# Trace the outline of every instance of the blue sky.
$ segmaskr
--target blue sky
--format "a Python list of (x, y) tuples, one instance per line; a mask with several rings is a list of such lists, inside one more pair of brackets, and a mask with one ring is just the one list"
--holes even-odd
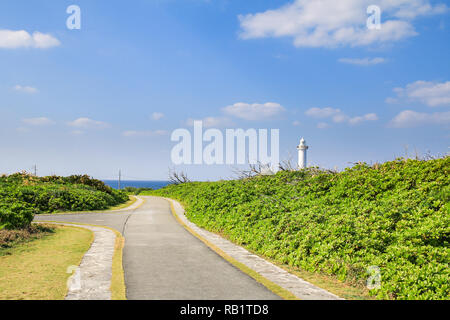
[[(190, 119), (203, 119), (217, 128), (280, 128), (280, 158), (296, 158), (296, 147), (301, 137), (305, 137), (311, 147), (309, 151), (310, 164), (331, 168), (342, 168), (358, 161), (386, 161), (405, 154), (405, 145), (411, 153), (443, 155), (448, 152), (450, 133), (450, 15), (447, 1), (409, 0), (343, 0), (338, 7), (336, 1), (324, 0), (321, 7), (312, 1), (167, 0), (103, 1), (5, 0), (0, 3), (0, 148), (0, 172), (7, 173), (31, 169), (36, 163), (39, 175), (85, 173), (101, 179), (115, 178), (120, 167), (127, 179), (165, 179), (171, 164), (170, 152), (175, 143), (170, 141), (170, 133), (177, 128), (189, 128)], [(230, 166), (182, 166), (193, 179), (216, 179), (233, 177)], [(380, 30), (366, 30), (367, 6), (371, 4), (379, 5), (382, 10)], [(66, 8), (73, 3), (81, 7), (81, 30), (68, 30)]]

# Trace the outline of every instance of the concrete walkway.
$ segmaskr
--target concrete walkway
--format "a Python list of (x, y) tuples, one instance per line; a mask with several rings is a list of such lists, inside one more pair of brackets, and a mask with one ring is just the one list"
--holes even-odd
[(94, 232), (94, 240), (88, 252), (85, 254), (79, 267), (72, 276), (66, 300), (111, 300), (111, 291), (112, 263), (114, 252), (116, 236), (113, 231), (105, 228), (77, 225), (72, 225), (90, 230)]
[(67, 272), (72, 274), (68, 281), (68, 292), (64, 300), (111, 300), (111, 290), (110, 292), (112, 273), (112, 262), (114, 254), (116, 236), (114, 232), (106, 228), (82, 225), (57, 223), (59, 225), (63, 225), (91, 230), (94, 234), (94, 239), (90, 248), (84, 256), (79, 266), (67, 266)]
[(279, 297), (247, 275), (237, 269), (211, 250), (202, 242), (192, 235), (179, 224), (172, 215), (168, 201), (154, 197), (145, 197), (146, 202), (136, 209), (119, 213), (103, 213), (37, 216), (35, 220), (40, 222), (51, 221), (83, 223), (107, 226), (121, 231), (125, 238), (125, 244), (123, 262), (128, 299), (149, 300), (177, 300), (181, 299), (192, 300), (254, 300), (279, 299)]
[(134, 214), (129, 218), (125, 228), (124, 268), (128, 299), (174, 299), (193, 299), (197, 300), (218, 299), (254, 300), (275, 299), (280, 299), (260, 284), (228, 263), (183, 228), (173, 217), (168, 201), (154, 197), (149, 197), (138, 214)]
[(239, 246), (227, 240), (216, 234), (207, 231), (199, 227), (187, 219), (184, 214), (184, 208), (176, 200), (166, 199), (173, 204), (174, 212), (182, 222), (196, 233), (232, 258), (245, 265), (249, 268), (255, 271), (267, 279), (290, 292), (298, 298), (302, 300), (337, 300), (342, 299), (337, 296), (306, 281), (286, 271)]

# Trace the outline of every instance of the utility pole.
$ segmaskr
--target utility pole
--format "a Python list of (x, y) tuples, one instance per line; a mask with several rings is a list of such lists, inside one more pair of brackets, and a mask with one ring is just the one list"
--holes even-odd
[(33, 166), (34, 172), (34, 176), (37, 176), (37, 166), (35, 165)]
[(118, 187), (119, 191), (121, 188), (121, 170), (119, 170), (119, 174)]

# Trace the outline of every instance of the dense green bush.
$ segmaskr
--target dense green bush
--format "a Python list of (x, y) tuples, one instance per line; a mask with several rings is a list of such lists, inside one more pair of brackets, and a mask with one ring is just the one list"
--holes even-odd
[(132, 195), (139, 195), (146, 192), (150, 192), (154, 190), (153, 188), (143, 187), (138, 188), (136, 187), (126, 187), (122, 189), (125, 193)]
[(363, 285), (368, 277), (367, 268), (375, 265), (381, 269), (381, 288), (372, 290), (371, 294), (383, 299), (448, 299), (450, 278), (449, 259), (450, 213), (450, 157), (430, 161), (400, 160), (373, 166), (359, 164), (340, 173), (327, 172), (314, 169), (292, 172), (281, 172), (272, 176), (260, 176), (244, 180), (181, 184), (154, 191), (153, 194), (178, 199), (186, 205), (186, 214), (189, 219), (200, 226), (223, 235), (255, 252), (285, 264), (310, 271), (334, 275), (343, 281)]
[(0, 229), (5, 228), (10, 229), (27, 227), (31, 222), (35, 214), (44, 213), (51, 213), (61, 211), (75, 211), (102, 210), (128, 201), (128, 196), (123, 192), (112, 189), (99, 180), (92, 179), (87, 176), (77, 176), (63, 177), (53, 176), (40, 178), (23, 173), (18, 173), (8, 176), (4, 176), (0, 177)]

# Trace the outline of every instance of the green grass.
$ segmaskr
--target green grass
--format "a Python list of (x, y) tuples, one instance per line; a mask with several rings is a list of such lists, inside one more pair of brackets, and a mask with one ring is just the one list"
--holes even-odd
[(123, 250), (125, 242), (125, 238), (118, 232), (114, 230), (116, 234), (115, 250), (113, 258), (112, 266), (111, 291), (111, 296), (112, 300), (126, 300), (126, 289), (124, 276), (123, 261)]
[(185, 205), (187, 218), (201, 227), (221, 235), (259, 255), (299, 272), (305, 272), (319, 277), (328, 277), (329, 283), (340, 282), (358, 290), (348, 295), (363, 299), (368, 294), (364, 284), (369, 277), (367, 271), (370, 266), (378, 266), (381, 271), (381, 288), (369, 291), (370, 295), (380, 299), (448, 299), (450, 273), (449, 262), (450, 208), (450, 157), (428, 161), (406, 160), (402, 159), (372, 166), (360, 164), (339, 173), (319, 170), (314, 168), (293, 172), (281, 172), (272, 176), (262, 176), (241, 180), (182, 184), (147, 193), (179, 200)]
[(78, 266), (82, 258), (89, 248), (93, 240), (93, 233), (85, 229), (70, 227), (56, 226), (53, 232), (48, 232), (37, 237), (16, 243), (10, 248), (0, 248), (0, 300), (63, 300), (67, 293), (67, 287), (66, 283), (71, 274), (66, 273), (68, 266)]

